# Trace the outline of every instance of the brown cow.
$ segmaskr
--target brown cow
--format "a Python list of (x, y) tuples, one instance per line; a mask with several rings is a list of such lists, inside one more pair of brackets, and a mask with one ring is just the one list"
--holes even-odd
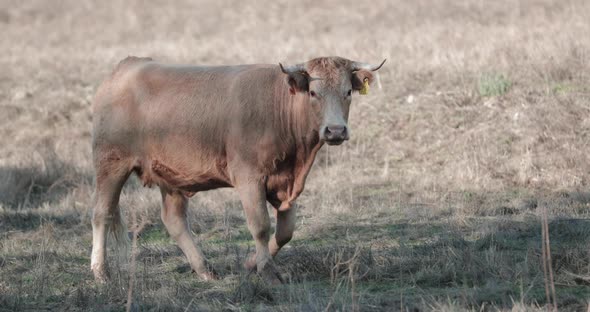
[[(163, 65), (148, 58), (129, 57), (120, 62), (109, 78), (100, 86), (93, 103), (93, 153), (96, 172), (96, 203), (93, 213), (93, 242), (91, 268), (97, 280), (104, 282), (108, 277), (105, 255), (107, 228), (120, 239), (127, 237), (118, 206), (119, 196), (124, 183), (133, 171), (146, 186), (157, 185), (161, 190), (163, 205), (161, 217), (169, 233), (185, 254), (192, 268), (203, 279), (216, 278), (207, 266), (201, 250), (194, 244), (186, 219), (188, 198), (198, 192), (224, 187), (237, 188), (246, 215), (248, 227), (256, 243), (256, 253), (245, 265), (252, 269), (256, 268), (265, 278), (277, 279), (272, 257), (291, 239), (295, 224), (294, 200), (300, 195), (316, 154), (323, 144), (338, 145), (349, 138), (347, 124), (352, 90), (360, 90), (373, 80), (372, 72), (384, 65), (374, 66), (337, 57), (318, 58), (295, 66), (253, 65), (202, 67)], [(271, 240), (269, 217), (266, 206), (267, 200), (276, 210), (276, 232)]]

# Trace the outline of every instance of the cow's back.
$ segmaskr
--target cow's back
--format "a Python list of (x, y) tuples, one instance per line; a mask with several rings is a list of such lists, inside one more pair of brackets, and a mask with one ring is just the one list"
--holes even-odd
[[(278, 70), (270, 65), (252, 65), (205, 67), (163, 65), (146, 58), (131, 57), (122, 61), (107, 80), (100, 87), (93, 105), (94, 118), (93, 145), (96, 156), (106, 150), (134, 158), (143, 173), (148, 173), (158, 166), (193, 177), (194, 183), (210, 184), (215, 180), (230, 183), (225, 167), (227, 163), (227, 147), (238, 144), (252, 145), (265, 135), (264, 124), (269, 124), (264, 119), (270, 113), (260, 103), (272, 101), (272, 87), (257, 88), (255, 82), (268, 84), (274, 80)], [(252, 123), (252, 117), (260, 122)]]

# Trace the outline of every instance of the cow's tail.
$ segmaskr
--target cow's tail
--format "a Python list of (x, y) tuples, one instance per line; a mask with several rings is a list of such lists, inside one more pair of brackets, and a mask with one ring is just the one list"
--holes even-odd
[(112, 216), (109, 220), (109, 226), (110, 232), (116, 244), (116, 250), (118, 255), (119, 263), (124, 264), (128, 263), (128, 260), (130, 255), (131, 247), (127, 226), (126, 226), (120, 209), (117, 209), (117, 212), (114, 212)]

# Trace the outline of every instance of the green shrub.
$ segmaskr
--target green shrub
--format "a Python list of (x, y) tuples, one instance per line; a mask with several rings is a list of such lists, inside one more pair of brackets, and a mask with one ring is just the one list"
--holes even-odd
[(492, 73), (488, 73), (483, 75), (479, 78), (478, 85), (478, 90), (480, 95), (484, 97), (500, 96), (508, 92), (508, 90), (511, 86), (511, 82), (505, 76), (501, 74)]

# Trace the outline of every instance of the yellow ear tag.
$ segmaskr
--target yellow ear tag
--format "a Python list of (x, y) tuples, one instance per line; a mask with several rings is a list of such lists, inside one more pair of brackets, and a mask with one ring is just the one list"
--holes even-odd
[(359, 90), (359, 94), (363, 95), (367, 95), (369, 92), (369, 80), (368, 78), (364, 78), (363, 83), (363, 87)]

